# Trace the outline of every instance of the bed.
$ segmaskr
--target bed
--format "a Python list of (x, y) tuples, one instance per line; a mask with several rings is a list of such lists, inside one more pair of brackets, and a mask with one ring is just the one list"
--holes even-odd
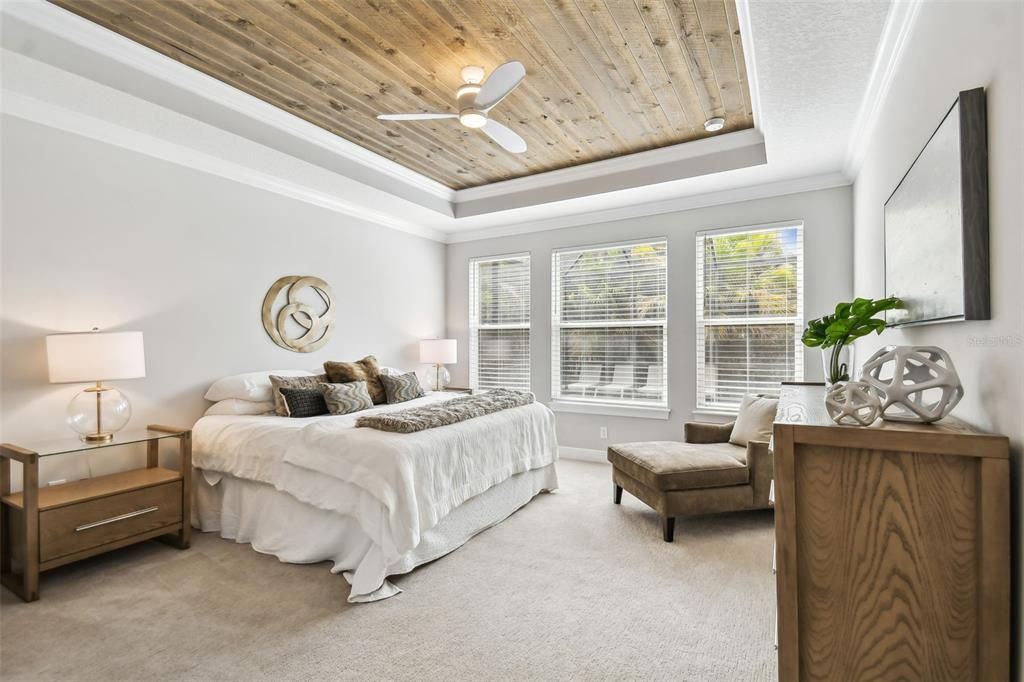
[(333, 573), (342, 573), (351, 585), (348, 602), (377, 601), (401, 592), (388, 579), (453, 551), (481, 531), (499, 523), (540, 493), (557, 489), (557, 445), (552, 412), (538, 402), (407, 435), (354, 426), (357, 417), (416, 407), (458, 397), (452, 394), (435, 393), (396, 405), (381, 405), (352, 415), (291, 418), (267, 415), (215, 415), (202, 417), (193, 428), (193, 462), (198, 471), (194, 525), (293, 563), (333, 562)]

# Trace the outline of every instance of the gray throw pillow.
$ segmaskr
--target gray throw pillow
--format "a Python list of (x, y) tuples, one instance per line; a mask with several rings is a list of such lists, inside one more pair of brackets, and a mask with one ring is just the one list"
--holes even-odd
[(272, 375), (269, 377), (272, 385), (272, 392), (275, 408), (275, 413), (279, 416), (291, 416), (287, 403), (281, 393), (281, 388), (313, 389), (319, 391), (319, 385), (327, 381), (326, 375), (322, 374), (314, 376), (282, 376)]
[(400, 403), (420, 397), (422, 397), (424, 393), (418, 377), (414, 371), (396, 376), (380, 376), (380, 380), (384, 385), (388, 404)]
[(325, 383), (320, 386), (329, 413), (333, 415), (343, 415), (371, 408), (374, 404), (370, 395), (366, 381), (355, 381), (344, 383)]
[(296, 418), (319, 416), (328, 414), (328, 410), (322, 393), (317, 389), (303, 389), (282, 387), (280, 391), (288, 408), (289, 417)]

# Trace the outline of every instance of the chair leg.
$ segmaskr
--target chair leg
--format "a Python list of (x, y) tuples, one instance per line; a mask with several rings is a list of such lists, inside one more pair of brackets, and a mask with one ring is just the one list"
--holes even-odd
[(664, 541), (669, 543), (673, 542), (674, 535), (675, 517), (663, 517), (662, 519), (663, 537)]
[(614, 504), (621, 504), (621, 501), (623, 489), (622, 487), (615, 484), (613, 484), (614, 490)]

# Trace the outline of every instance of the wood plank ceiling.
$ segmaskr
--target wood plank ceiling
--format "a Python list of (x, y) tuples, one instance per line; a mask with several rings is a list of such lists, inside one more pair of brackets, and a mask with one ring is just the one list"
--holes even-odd
[[(723, 133), (752, 127), (752, 112), (734, 0), (50, 0), (56, 4), (246, 92), (454, 189), (466, 188), (708, 137), (703, 121), (720, 116), (727, 120)], [(462, 66), (479, 64), (488, 72), (508, 60), (521, 60), (528, 72), (525, 80), (491, 115), (520, 134), (529, 145), (526, 154), (509, 154), (481, 133), (449, 120), (386, 123), (374, 119), (378, 112), (453, 111)]]

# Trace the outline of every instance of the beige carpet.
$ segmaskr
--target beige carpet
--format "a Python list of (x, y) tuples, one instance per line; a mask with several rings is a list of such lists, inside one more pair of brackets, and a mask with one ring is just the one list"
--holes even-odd
[(559, 465), (562, 490), (539, 497), (502, 524), (483, 533), (456, 552), (394, 581), (406, 592), (381, 603), (347, 605), (348, 584), (324, 565), (287, 565), (210, 534), (196, 534), (192, 549), (182, 552), (158, 543), (147, 543), (44, 574), (41, 601), (26, 605), (3, 589), (0, 640), (0, 674), (5, 680), (292, 679), (540, 680), (549, 679), (775, 680), (773, 640), (773, 579), (770, 573), (772, 514), (761, 512), (677, 520), (676, 543), (663, 543), (655, 514), (626, 493), (621, 508), (612, 504), (608, 466), (563, 460)]

